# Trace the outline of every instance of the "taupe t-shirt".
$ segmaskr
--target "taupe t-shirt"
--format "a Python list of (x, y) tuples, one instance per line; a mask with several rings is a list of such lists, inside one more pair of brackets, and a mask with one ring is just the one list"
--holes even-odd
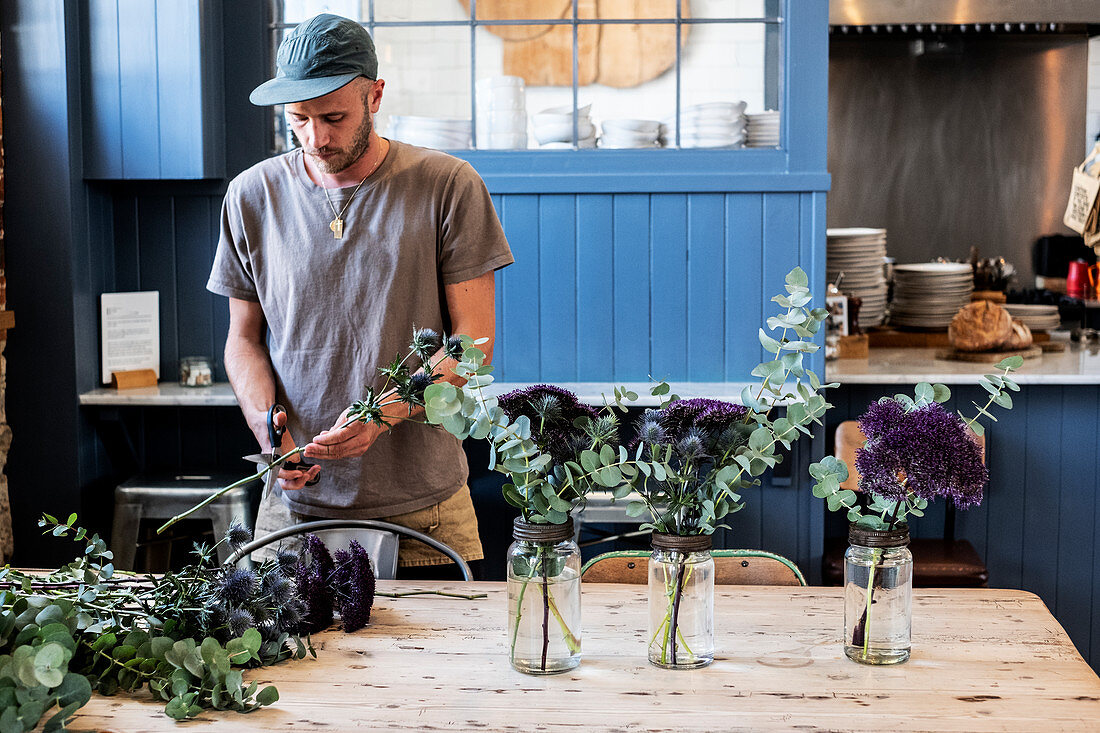
[[(207, 288), (217, 294), (260, 303), (267, 321), (269, 350), (275, 373), (278, 400), (288, 408), (288, 428), (299, 445), (333, 424), (343, 410), (364, 395), (366, 385), (382, 386), (377, 369), (407, 352), (414, 326), (451, 332), (442, 285), (467, 281), (514, 262), (486, 187), (468, 163), (443, 153), (392, 141), (386, 159), (352, 197), (355, 186), (328, 191), (336, 211), (344, 211), (344, 239), (334, 239), (328, 223), (334, 218), (323, 190), (308, 178), (300, 149), (264, 161), (241, 173), (230, 184), (223, 204), (220, 239)], [(315, 486), (284, 494), (283, 500), (294, 512), (319, 517), (373, 518), (397, 515), (432, 505), (454, 494), (467, 479), (468, 469), (460, 443), (442, 429), (421, 424), (400, 423), (382, 435), (362, 457), (322, 462), (321, 480)]]

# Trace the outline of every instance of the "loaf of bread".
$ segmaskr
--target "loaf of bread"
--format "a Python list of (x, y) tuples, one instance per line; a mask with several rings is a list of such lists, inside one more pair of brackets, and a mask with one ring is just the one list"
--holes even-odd
[(1007, 310), (996, 304), (984, 300), (971, 303), (960, 310), (951, 321), (948, 333), (952, 346), (961, 351), (984, 351), (998, 348), (1013, 335), (1012, 319)]
[(1012, 333), (1008, 339), (1002, 344), (1001, 348), (1014, 350), (1029, 348), (1033, 342), (1033, 337), (1029, 327), (1018, 320), (1013, 319), (1012, 324)]

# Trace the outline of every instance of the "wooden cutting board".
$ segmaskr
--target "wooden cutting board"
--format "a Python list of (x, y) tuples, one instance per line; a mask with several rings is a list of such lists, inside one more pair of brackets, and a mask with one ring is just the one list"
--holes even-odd
[(996, 363), (1006, 358), (1018, 355), (1026, 359), (1040, 357), (1043, 352), (1043, 347), (1033, 346), (1026, 349), (991, 352), (968, 352), (951, 349), (937, 350), (935, 358), (943, 360), (952, 360), (968, 362), (991, 363)]
[[(659, 76), (674, 65), (676, 56), (676, 39), (671, 25), (578, 25), (577, 83), (580, 87), (596, 83), (621, 88), (632, 87)], [(533, 24), (514, 26), (486, 26), (487, 30), (504, 39), (503, 74), (523, 77), (529, 86), (571, 86), (573, 82), (573, 35), (571, 25), (550, 26)], [(677, 0), (578, 0), (577, 17), (581, 19), (620, 19), (675, 18)], [(477, 0), (477, 16), (479, 20), (536, 18), (543, 19), (571, 19), (572, 7), (568, 0)], [(682, 17), (690, 17), (689, 0), (681, 0)], [(688, 37), (689, 25), (682, 27), (681, 44)], [(468, 12), (470, 0), (459, 0)]]

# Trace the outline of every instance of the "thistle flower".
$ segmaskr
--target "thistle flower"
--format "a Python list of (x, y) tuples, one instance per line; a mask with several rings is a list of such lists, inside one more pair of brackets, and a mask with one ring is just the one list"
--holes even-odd
[(860, 427), (869, 438), (866, 446), (857, 450), (855, 466), (860, 476), (860, 488), (893, 501), (901, 501), (910, 490), (919, 498), (931, 500), (938, 496), (949, 497), (959, 509), (981, 502), (983, 488), (988, 480), (988, 472), (983, 462), (980, 448), (961, 419), (935, 402), (907, 413), (902, 405), (890, 399), (872, 404), (860, 421)]
[(595, 421), (599, 414), (590, 407), (581, 403), (573, 393), (552, 385), (535, 385), (528, 388), (508, 393), (499, 398), (498, 404), (512, 422), (524, 414), (531, 422), (534, 440), (541, 450), (549, 454), (555, 463), (562, 463), (575, 457), (574, 444), (578, 435), (583, 436), (585, 432), (574, 423), (580, 418)]
[(224, 575), (220, 589), (220, 597), (227, 603), (231, 605), (238, 605), (245, 602), (256, 591), (257, 581), (255, 573), (248, 569), (234, 568)]
[(605, 414), (593, 419), (583, 421), (583, 430), (591, 445), (596, 446), (604, 444), (616, 445), (618, 441), (618, 431), (619, 425), (618, 418), (612, 414)]
[(252, 540), (253, 535), (251, 530), (238, 521), (234, 521), (229, 526), (226, 532), (225, 538), (228, 544), (236, 548), (244, 545)]
[(247, 610), (241, 608), (237, 608), (230, 612), (228, 616), (227, 623), (228, 630), (232, 637), (239, 637), (243, 635), (245, 631), (255, 626), (255, 620), (252, 614)]
[(265, 575), (261, 584), (262, 591), (265, 595), (269, 596), (273, 605), (277, 606), (281, 606), (288, 602), (292, 596), (294, 591), (294, 587), (290, 580), (280, 572), (276, 571), (272, 571)]
[(684, 461), (698, 461), (707, 457), (705, 440), (702, 432), (696, 428), (691, 428), (687, 432), (676, 444), (676, 449), (678, 453)]
[(666, 437), (666, 433), (660, 422), (658, 411), (648, 411), (637, 424), (637, 434), (636, 441), (646, 445), (651, 445), (663, 443)]
[(726, 429), (743, 420), (747, 412), (746, 407), (718, 400), (703, 398), (674, 401), (661, 411), (660, 422), (672, 440), (682, 439), (691, 428), (697, 428), (716, 437), (722, 434)]
[(284, 573), (289, 574), (293, 572), (299, 561), (299, 558), (297, 554), (288, 550), (281, 549), (276, 552), (276, 563), (279, 569)]
[(452, 335), (446, 341), (444, 349), (446, 357), (458, 361), (462, 359), (465, 347), (460, 336)]
[(420, 329), (414, 329), (412, 341), (409, 348), (415, 353), (422, 363), (428, 362), (433, 355), (441, 348), (442, 341), (440, 335), (432, 329), (428, 328), (422, 328)]

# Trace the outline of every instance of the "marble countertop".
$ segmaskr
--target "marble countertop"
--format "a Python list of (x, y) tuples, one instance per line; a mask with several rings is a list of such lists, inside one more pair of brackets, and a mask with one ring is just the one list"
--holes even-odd
[[(157, 386), (120, 390), (109, 388), (97, 388), (79, 395), (80, 405), (117, 406), (154, 406), (177, 407), (183, 406), (204, 407), (233, 406), (237, 404), (235, 396), (228, 383), (217, 383), (208, 387), (182, 387), (175, 383), (164, 382)], [(610, 399), (616, 386), (624, 387), (638, 394), (639, 399), (632, 403), (642, 407), (658, 405), (659, 399), (650, 395), (650, 383), (579, 382), (581, 383), (554, 383), (577, 394), (582, 402), (598, 405), (603, 405), (605, 394)], [(739, 395), (748, 382), (690, 382), (692, 383), (671, 383), (672, 391), (682, 398), (703, 397), (739, 401)], [(499, 395), (515, 389), (529, 386), (533, 383), (496, 382), (487, 389), (490, 393)]]
[[(994, 363), (977, 363), (936, 359), (937, 348), (871, 348), (868, 359), (842, 359), (826, 362), (826, 381), (844, 384), (914, 384), (922, 381), (947, 384), (975, 384), (981, 375), (993, 372)], [(1025, 360), (1024, 365), (1013, 375), (1013, 379), (1020, 384), (1075, 385), (1100, 385), (1100, 346), (1084, 347), (1068, 343), (1066, 351), (1059, 353), (1045, 353), (1039, 357)]]

